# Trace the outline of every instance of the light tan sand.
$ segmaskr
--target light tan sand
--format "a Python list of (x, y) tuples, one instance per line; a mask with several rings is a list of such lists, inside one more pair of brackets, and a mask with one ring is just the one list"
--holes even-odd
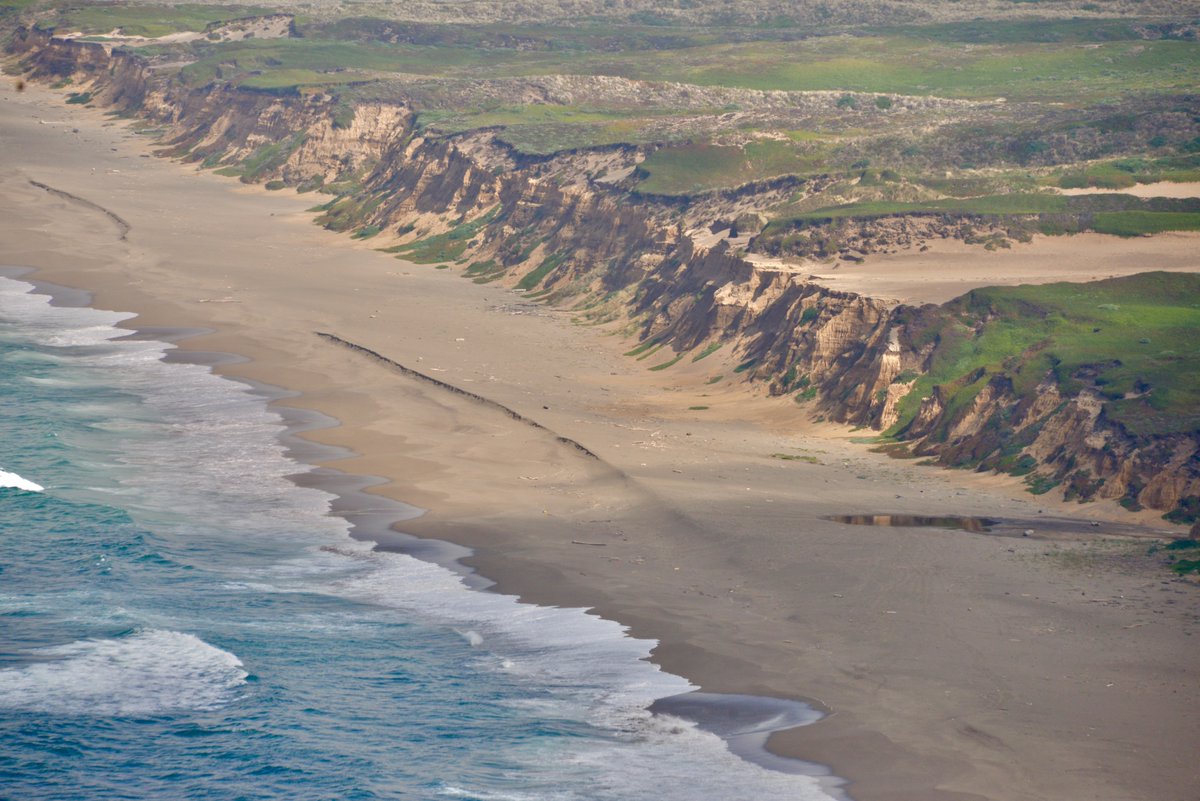
[(1173, 182), (1164, 181), (1145, 184), (1137, 184), (1131, 187), (1116, 189), (1108, 189), (1092, 187), (1087, 187), (1064, 189), (1056, 189), (1060, 193), (1066, 195), (1082, 195), (1115, 193), (1131, 195), (1144, 198), (1160, 197), (1169, 198), (1195, 198), (1200, 197), (1200, 183), (1194, 182)]
[(980, 286), (995, 285), (1044, 284), (1061, 281), (1084, 281), (1104, 279), (1154, 270), (1200, 273), (1200, 232), (1178, 232), (1146, 237), (1127, 238), (1091, 233), (1062, 237), (1037, 236), (1030, 244), (1014, 243), (1011, 249), (988, 251), (978, 245), (969, 245), (957, 240), (930, 241), (924, 253), (915, 248), (894, 253), (870, 255), (862, 264), (810, 265), (819, 283), (837, 289), (891, 299), (909, 304), (942, 303)]
[[(347, 445), (360, 454), (335, 466), (391, 478), (382, 491), (431, 511), (403, 528), (474, 546), (476, 564), (504, 590), (537, 602), (590, 606), (661, 642), (655, 659), (710, 689), (813, 699), (832, 712), (828, 720), (773, 738), (773, 749), (830, 764), (859, 801), (939, 801), (943, 799), (1189, 801), (1200, 793), (1197, 587), (1116, 555), (1144, 553), (1145, 544), (1111, 540), (1097, 545), (930, 530), (851, 527), (822, 520), (828, 514), (869, 513), (1108, 516), (1112, 507), (1058, 505), (1015, 492), (1001, 482), (888, 460), (849, 442), (845, 432), (806, 425), (799, 406), (708, 377), (732, 372), (726, 351), (658, 373), (619, 353), (630, 346), (499, 288), (475, 285), (448, 272), (397, 261), (314, 227), (304, 209), (320, 198), (259, 191), (144, 156), (147, 144), (94, 111), (69, 107), (40, 87), (19, 96), (6, 86), (0, 93), (0, 243), (2, 261), (36, 266), (47, 280), (95, 290), (97, 306), (139, 311), (138, 325), (207, 326), (218, 331), (187, 345), (244, 354), (253, 361), (223, 369), (301, 391), (294, 403), (320, 409), (344, 422), (312, 438)], [(427, 374), (493, 399), (594, 451), (596, 459), (476, 402), (409, 378), (313, 335), (329, 330)], [(129, 232), (101, 211), (30, 185), (30, 178), (98, 204), (128, 222)], [(776, 453), (814, 457), (816, 464), (772, 458)]]

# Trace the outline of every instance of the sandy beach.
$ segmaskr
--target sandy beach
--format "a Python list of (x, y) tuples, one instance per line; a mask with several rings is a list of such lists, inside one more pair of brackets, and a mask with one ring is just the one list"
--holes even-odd
[[(802, 406), (733, 381), (730, 349), (658, 373), (623, 353), (634, 344), (496, 286), (472, 284), (450, 271), (406, 263), (314, 226), (308, 209), (323, 197), (262, 190), (150, 156), (153, 143), (98, 110), (66, 106), (61, 95), (35, 85), (20, 94), (6, 81), (0, 97), (0, 262), (37, 268), (36, 278), (95, 292), (95, 306), (139, 313), (129, 326), (207, 328), (183, 347), (247, 357), (219, 371), (294, 390), (285, 403), (324, 412), (342, 423), (307, 435), (356, 453), (329, 466), (389, 480), (374, 490), (428, 511), (401, 530), (475, 548), (471, 564), (505, 591), (536, 603), (588, 607), (660, 643), (654, 659), (707, 690), (807, 699), (830, 714), (819, 723), (773, 736), (773, 751), (830, 765), (857, 801), (1043, 800), (1188, 801), (1200, 795), (1200, 636), (1200, 588), (1145, 560), (1147, 540), (1102, 534), (1177, 532), (1151, 515), (1132, 516), (1112, 504), (1068, 505), (1022, 493), (1018, 480), (939, 470), (873, 454), (847, 429), (811, 424)], [(1034, 536), (843, 525), (828, 515), (879, 514), (1000, 516)], [(1053, 243), (1087, 261), (1109, 245), (1078, 237)], [(973, 250), (955, 255), (983, 280), (999, 255)], [(1184, 260), (1195, 252), (1195, 238), (1148, 239)], [(1055, 520), (1099, 522), (1082, 535)], [(378, 354), (386, 361), (318, 335), (321, 331)], [(1003, 259), (1050, 247), (1040, 241)]]

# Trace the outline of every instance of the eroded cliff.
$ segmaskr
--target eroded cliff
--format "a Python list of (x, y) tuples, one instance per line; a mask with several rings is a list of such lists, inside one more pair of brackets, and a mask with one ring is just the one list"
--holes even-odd
[[(1003, 358), (991, 359), (986, 346), (996, 329), (1026, 315), (1038, 325), (1065, 309), (977, 294), (942, 306), (908, 307), (821, 287), (797, 269), (744, 256), (745, 245), (762, 227), (756, 210), (778, 195), (805, 191), (802, 181), (787, 179), (687, 200), (638, 194), (628, 181), (648, 148), (622, 145), (537, 156), (519, 153), (488, 130), (437, 136), (422, 129), (402, 88), (392, 100), (349, 104), (319, 90), (284, 94), (232, 88), (218, 79), (199, 87), (185, 84), (131, 51), (23, 29), (13, 48), (32, 77), (70, 81), (87, 99), (162, 125), (164, 153), (272, 186), (325, 191), (321, 223), (361, 238), (377, 237), (382, 247), (412, 261), (460, 265), (465, 276), (527, 290), (528, 296), (574, 309), (585, 320), (628, 326), (630, 333), (681, 354), (722, 342), (740, 359), (739, 379), (766, 383), (772, 393), (792, 395), (815, 415), (885, 431), (899, 449), (949, 465), (1025, 474), (1035, 492), (1058, 487), (1071, 499), (1114, 498), (1131, 508), (1178, 509), (1200, 502), (1200, 414), (1190, 396), (1135, 376), (1128, 388), (1088, 359), (1068, 364), (1051, 352), (1064, 332), (1049, 328)], [(947, 234), (933, 218), (908, 225), (881, 223), (854, 241), (882, 237), (906, 241)], [(1195, 298), (1200, 291), (1193, 277), (1174, 276), (1166, 292)], [(1122, 296), (1144, 291), (1145, 281), (1110, 288)]]

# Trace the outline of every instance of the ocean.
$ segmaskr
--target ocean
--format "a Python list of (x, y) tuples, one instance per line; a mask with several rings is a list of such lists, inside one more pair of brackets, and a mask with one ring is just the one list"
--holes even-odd
[(510, 799), (514, 801), (750, 800), (824, 801), (839, 794), (830, 779), (804, 773), (813, 767), (770, 758), (757, 750), (770, 726), (813, 719), (806, 707), (699, 695), (682, 697), (704, 723), (647, 712), (649, 703), (695, 689), (645, 660), (654, 642), (630, 638), (619, 625), (576, 610), (540, 607), (476, 588), (482, 582), (452, 565), (379, 550), (350, 535), (346, 499), (288, 477), (315, 471), (293, 457), (305, 449), (287, 438), (312, 420), (281, 418), (266, 389), (216, 376), (207, 365), (171, 357), (174, 346), (115, 326), (132, 315), (96, 310), (17, 278), (0, 278), (0, 738), (0, 799)]

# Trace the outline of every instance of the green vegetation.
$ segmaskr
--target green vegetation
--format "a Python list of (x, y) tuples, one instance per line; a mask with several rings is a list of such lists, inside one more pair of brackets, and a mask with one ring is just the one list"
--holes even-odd
[(1179, 559), (1172, 564), (1172, 570), (1181, 576), (1196, 573), (1200, 573), (1200, 559)]
[(1200, 520), (1200, 496), (1191, 495), (1182, 497), (1176, 507), (1164, 515), (1164, 519), (1174, 523), (1183, 524), (1193, 524)]
[(628, 357), (641, 356), (656, 346), (661, 346), (661, 338), (651, 338), (641, 343), (636, 347), (631, 350), (623, 354)]
[(1200, 230), (1200, 212), (1168, 212), (1132, 211), (1122, 212), (1102, 212), (1094, 215), (1090, 228), (1097, 232), (1129, 237), (1171, 231), (1189, 231)]
[[(942, 215), (953, 218), (981, 217), (1007, 222), (1013, 235), (1024, 238), (1034, 231), (1049, 234), (1070, 234), (1088, 230), (1121, 236), (1134, 236), (1171, 231), (1200, 230), (1200, 201), (1193, 199), (1143, 198), (1117, 193), (1066, 196), (1055, 193), (1018, 193), (962, 198), (944, 198), (918, 202), (867, 201), (820, 208), (779, 217), (768, 224), (762, 235), (762, 242), (776, 241), (787, 247), (794, 241), (797, 231), (825, 227), (844, 221), (868, 221), (886, 217)], [(997, 241), (980, 242), (991, 247), (1008, 245), (1002, 237)], [(1032, 225), (1022, 218), (1033, 218)]]
[(741, 147), (720, 146), (708, 144), (691, 144), (675, 146), (656, 151), (641, 164), (639, 170), (644, 177), (637, 186), (645, 194), (678, 195), (743, 184), (783, 175), (812, 173), (820, 170), (823, 163), (821, 150), (807, 149), (790, 140), (763, 139), (748, 143)]
[[(1200, 572), (1200, 559), (1181, 558), (1175, 555), (1180, 552), (1190, 553), (1200, 548), (1200, 541), (1193, 536), (1174, 540), (1166, 545), (1163, 550), (1172, 552), (1168, 557), (1168, 563), (1173, 571), (1182, 576)], [(1156, 547), (1151, 549), (1150, 553), (1154, 553), (1158, 549)]]
[(651, 371), (661, 371), (669, 368), (677, 363), (683, 358), (683, 354), (680, 354), (667, 361), (648, 368)]
[(812, 464), (820, 464), (820, 463), (817, 457), (809, 455), (799, 455), (780, 453), (772, 453), (772, 458), (788, 461), (800, 461)]
[[(1038, 184), (1122, 188), (1152, 180), (1197, 180), (1197, 137), (1183, 117), (1196, 117), (1194, 93), (1200, 50), (1192, 41), (1146, 33), (1157, 24), (1130, 20), (988, 20), (976, 23), (831, 27), (813, 20), (785, 17), (690, 26), (659, 15), (623, 14), (568, 23), (435, 24), (320, 13), (296, 18), (300, 37), (148, 45), (141, 52), (183, 65), (177, 77), (189, 88), (223, 83), (249, 92), (330, 98), (334, 128), (349, 128), (359, 101), (397, 99), (414, 109), (418, 131), (435, 137), (487, 128), (521, 155), (534, 156), (614, 145), (650, 145), (650, 154), (624, 185), (646, 195), (680, 197), (789, 176), (815, 181), (835, 177), (840, 199), (859, 198), (861, 205), (837, 207), (803, 196), (774, 208), (781, 226), (809, 219), (908, 213), (1053, 214), (1053, 200), (1032, 198)], [(204, 29), (212, 23), (269, 12), (259, 6), (64, 5), (53, 22), (92, 34), (122, 31), (147, 36)], [(1100, 219), (1102, 229), (1125, 234), (1196, 227), (1193, 218)], [(746, 94), (744, 89), (838, 92), (835, 96), (782, 103)], [(974, 108), (914, 104), (908, 96), (978, 100), (991, 104)], [(989, 184), (954, 205), (935, 195), (955, 184)], [(976, 168), (1038, 166), (1037, 172), (975, 175)], [(649, 82), (641, 88), (588, 81), (611, 77)], [(1163, 114), (1184, 115), (1152, 131), (1147, 120)], [(0, 9), (23, 9), (33, 0), (0, 0)], [(666, 80), (700, 85), (680, 92), (663, 88)]]
[[(1103, 99), (1133, 91), (1192, 91), (1198, 59), (1196, 46), (1184, 41), (1144, 40), (1129, 23), (1107, 27), (1105, 38), (1093, 39), (1067, 21), (1011, 28), (1009, 36), (981, 41), (976, 32), (946, 27), (885, 29), (842, 35), (798, 38), (798, 32), (766, 28), (672, 29), (668, 35), (637, 26), (583, 25), (571, 27), (449, 26), (410, 30), (403, 43), (383, 44), (387, 36), (406, 26), (361, 18), (304, 27), (304, 38), (285, 42), (230, 43), (220, 49), (223, 57), (247, 69), (359, 69), (461, 77), (484, 75), (497, 78), (541, 74), (611, 75), (643, 80), (670, 80), (703, 85), (768, 90), (842, 90), (872, 94), (865, 103), (847, 102), (845, 109), (862, 111), (864, 105), (885, 113), (894, 108), (889, 94), (946, 96), (1074, 101)], [(76, 12), (75, 24), (98, 34), (122, 25), (167, 30), (201, 30), (207, 23), (230, 15), (219, 7), (179, 6), (168, 9), (93, 7)], [(192, 74), (208, 73), (222, 59), (209, 59), (193, 68)], [(495, 46), (504, 35), (518, 38), (523, 47)], [(475, 113), (504, 114), (500, 108), (478, 108)]]
[(1061, 482), (1051, 477), (1035, 473), (1026, 476), (1025, 483), (1030, 493), (1036, 495), (1042, 495), (1049, 492), (1060, 484)]
[[(382, 229), (377, 225), (369, 225), (355, 231), (352, 235), (352, 238), (361, 240), (371, 238), (379, 234)], [(267, 188), (270, 188), (269, 183)]]
[(241, 178), (247, 182), (256, 182), (266, 175), (275, 171), (284, 164), (287, 160), (305, 141), (305, 134), (297, 133), (286, 138), (264, 146), (242, 162), (240, 168)]
[(445, 233), (417, 240), (413, 242), (388, 248), (385, 252), (398, 254), (401, 258), (418, 263), (431, 263), (461, 260), (470, 242), (480, 233), (483, 228), (497, 218), (500, 208), (496, 206), (472, 222), (462, 222), (451, 230)]
[(1191, 76), (1200, 65), (1200, 53), (1194, 45), (1180, 41), (1139, 41), (1130, 32), (1125, 40), (1070, 45), (1014, 40), (965, 47), (953, 42), (900, 35), (815, 37), (800, 42), (737, 44), (710, 47), (654, 59), (633, 59), (622, 71), (632, 77), (649, 78), (651, 63), (662, 78), (706, 85), (732, 86), (763, 90), (844, 90), (881, 94), (924, 95), (978, 99), (1001, 97), (1024, 100), (1096, 101), (1128, 92), (1165, 88), (1185, 92), (1195, 85)]
[(516, 289), (529, 290), (535, 287), (553, 270), (566, 261), (570, 254), (568, 251), (561, 251), (547, 257), (535, 268), (522, 277), (518, 283)]
[(1088, 187), (1112, 189), (1128, 188), (1140, 184), (1165, 181), (1186, 182), (1200, 182), (1200, 154), (1193, 153), (1175, 157), (1151, 159), (1147, 158), (1126, 158), (1090, 164), (1080, 168), (1068, 168), (1057, 172), (1048, 179), (1048, 183), (1063, 188), (1084, 188)]
[(1053, 377), (1063, 392), (1071, 396), (1087, 386), (1101, 394), (1104, 415), (1137, 437), (1193, 431), (1200, 427), (1200, 353), (1194, 345), (1195, 331), (1200, 330), (1200, 275), (1148, 272), (1140, 275), (1091, 283), (986, 288), (974, 291), (946, 305), (917, 331), (914, 346), (935, 345), (929, 372), (918, 378), (899, 406), (900, 419), (886, 434), (901, 435), (915, 417), (922, 400), (941, 386), (949, 426), (989, 381), (1004, 379), (1018, 400), (1032, 396), (1047, 374)]
[(177, 5), (123, 5), (94, 4), (73, 6), (63, 12), (59, 21), (66, 28), (92, 34), (105, 34), (118, 29), (126, 36), (158, 37), (177, 32), (204, 31), (208, 24), (250, 16), (273, 13), (270, 9), (259, 6), (181, 4)]
[(793, 400), (797, 403), (804, 403), (816, 398), (818, 394), (818, 388), (814, 385), (810, 385), (805, 388), (794, 396)]
[(711, 342), (697, 355), (693, 356), (692, 361), (694, 363), (699, 361), (711, 355), (721, 348), (724, 343), (720, 342)]
[[(166, 143), (217, 172), (283, 189), (289, 161), (305, 139), (289, 132), (324, 117), (339, 131), (377, 120), (365, 102), (400, 104), (416, 116), (397, 133), (430, 153), (455, 140), (476, 154), (488, 135), (500, 143), (472, 166), (471, 191), (458, 192), (458, 174), (448, 170), (410, 225), (397, 228), (390, 193), (410, 177), (358, 159), (325, 187), (323, 173), (299, 186), (334, 196), (318, 208), (320, 223), (364, 240), (389, 232), (410, 239), (385, 251), (441, 270), (457, 263), (474, 282), (502, 281), (549, 303), (574, 291), (588, 323), (613, 321), (628, 294), (643, 302), (627, 322), (667, 321), (628, 354), (658, 372), (676, 365), (674, 314), (692, 300), (710, 302), (720, 282), (696, 274), (742, 252), (848, 261), (894, 246), (899, 236), (953, 235), (994, 249), (1034, 235), (1093, 231), (1121, 236), (1200, 230), (1200, 200), (1140, 199), (1119, 191), (1153, 181), (1200, 181), (1200, 46), (1189, 39), (1196, 21), (1105, 19), (989, 19), (951, 24), (828, 25), (804, 19), (714, 19), (695, 25), (676, 22), (693, 4), (564, 23), (443, 24), (348, 16), (350, 12), (403, 13), (398, 7), (365, 6), (335, 12), (306, 6), (296, 38), (146, 43), (134, 50), (154, 61), (152, 84), (174, 96), (213, 86), (237, 109), (305, 109), (276, 128), (260, 116), (254, 136), (270, 129), (278, 140), (265, 144), (235, 124), (220, 142), (196, 136)], [(1087, 388), (1099, 395), (1103, 416), (1138, 440), (1200, 429), (1200, 278), (1157, 273), (1095, 284), (980, 289), (939, 309), (901, 311), (906, 350), (931, 354), (928, 374), (905, 371), (893, 383), (913, 385), (882, 448), (906, 453), (905, 435), (947, 444), (946, 461), (1023, 475), (1034, 493), (1060, 486), (1067, 497), (1090, 498), (1101, 479), (1051, 456), (1054, 474), (1025, 452), (1039, 426), (1015, 430), (1012, 408), (983, 421), (973, 445), (951, 453), (950, 432), (985, 391), (1030, 402), (1049, 378), (1067, 398)], [(673, 219), (728, 238), (703, 264), (685, 265), (676, 231), (643, 249), (663, 266), (631, 290), (651, 262), (570, 242), (585, 227), (569, 215), (554, 221), (506, 173), (569, 201), (589, 180), (613, 185), (604, 202), (632, 205), (657, 237)], [(110, 31), (153, 37), (267, 11), (249, 6), (72, 4), (40, 0), (0, 0), (6, 30), (21, 19), (101, 37)], [(804, 404), (837, 384), (783, 359), (765, 335), (732, 372), (771, 381), (771, 389)], [(655, 280), (674, 269), (690, 283), (681, 303), (659, 318), (651, 306), (676, 299)], [(910, 431), (922, 402), (935, 394), (945, 412), (934, 431)], [(816, 305), (800, 311), (798, 337), (811, 337), (824, 309)], [(1168, 514), (1181, 522), (1200, 514), (1193, 497)], [(709, 341), (688, 354), (697, 363), (722, 347)], [(1013, 0), (1021, 17), (1046, 9), (1031, 0)], [(1144, 487), (1131, 484), (1122, 504), (1135, 508)], [(1116, 191), (1068, 196), (1052, 190), (1086, 187)], [(89, 103), (88, 91), (70, 94), (67, 103)], [(909, 227), (887, 218), (929, 217)], [(820, 93), (784, 95), (747, 89)]]

